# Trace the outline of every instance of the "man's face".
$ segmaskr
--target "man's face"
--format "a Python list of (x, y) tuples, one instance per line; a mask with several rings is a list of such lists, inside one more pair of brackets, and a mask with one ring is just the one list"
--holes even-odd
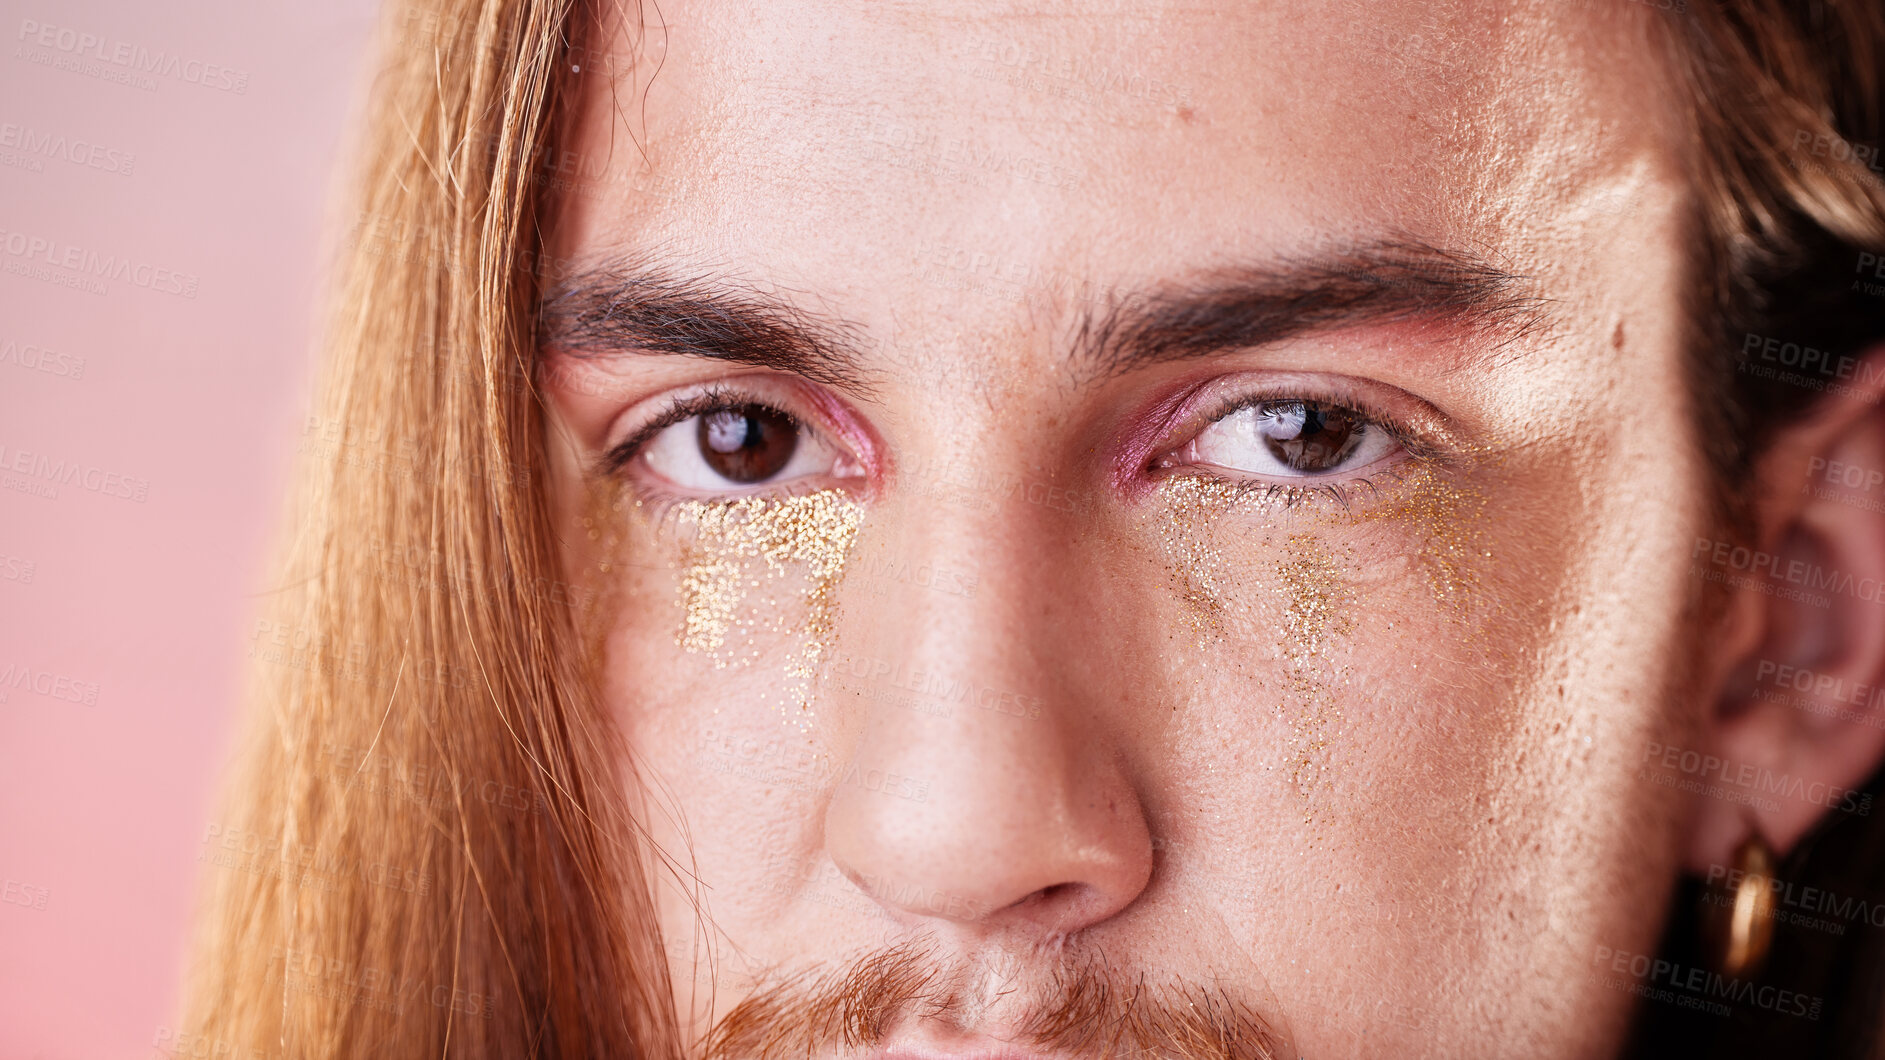
[(1637, 775), (1647, 747), (1689, 740), (1705, 697), (1691, 683), (1686, 550), (1702, 526), (1704, 474), (1681, 393), (1676, 138), (1640, 11), (1587, 14), (1580, 5), (1055, 4), (909, 5), (694, 0), (608, 27), (583, 51), (549, 254), (568, 282), (545, 316), (559, 518), (571, 573), (605, 602), (589, 613), (605, 688), (651, 797), (650, 826), (677, 864), (658, 899), (679, 1002), (703, 1030), (739, 1006), (786, 1044), (901, 1046), (900, 1055), (989, 1055), (999, 1041), (1098, 1052), (1106, 1040), (1172, 1051), (1215, 1019), (1244, 1056), (1266, 1025), (1279, 1055), (1589, 1055), (1615, 1047), (1633, 999), (1600, 974), (1599, 954), (1654, 952), (1684, 820), (1669, 791)]

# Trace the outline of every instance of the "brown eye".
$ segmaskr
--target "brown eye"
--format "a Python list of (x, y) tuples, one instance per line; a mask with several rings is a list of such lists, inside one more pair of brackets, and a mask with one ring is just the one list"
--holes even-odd
[(737, 398), (713, 393), (669, 402), (661, 424), (617, 446), (617, 467), (632, 475), (652, 474), (656, 481), (655, 487), (703, 497), (738, 497), (783, 488), (830, 484), (859, 477), (863, 470), (843, 447), (834, 445), (817, 420), (799, 416), (762, 398)]
[(1332, 470), (1351, 454), (1365, 433), (1365, 422), (1352, 411), (1335, 406), (1311, 402), (1282, 402), (1262, 404), (1255, 409), (1256, 432), (1274, 457), (1292, 470), (1315, 472)]
[(1332, 403), (1300, 399), (1259, 400), (1239, 407), (1217, 419), (1197, 435), (1184, 449), (1182, 461), (1253, 474), (1278, 480), (1338, 478), (1392, 457), (1401, 447), (1393, 432), (1357, 410)]
[(698, 419), (697, 440), (700, 455), (712, 470), (729, 481), (744, 484), (761, 482), (774, 476), (787, 465), (799, 442), (799, 427), (791, 418), (775, 410), (758, 405), (745, 405), (702, 414)]

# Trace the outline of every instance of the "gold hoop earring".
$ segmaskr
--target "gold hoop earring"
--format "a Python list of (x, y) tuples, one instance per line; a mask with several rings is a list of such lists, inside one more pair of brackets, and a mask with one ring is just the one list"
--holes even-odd
[(1773, 936), (1775, 899), (1773, 881), (1776, 857), (1757, 829), (1751, 827), (1748, 835), (1736, 849), (1727, 892), (1709, 899), (1717, 908), (1715, 957), (1718, 971), (1731, 978), (1750, 978), (1757, 972), (1767, 955)]

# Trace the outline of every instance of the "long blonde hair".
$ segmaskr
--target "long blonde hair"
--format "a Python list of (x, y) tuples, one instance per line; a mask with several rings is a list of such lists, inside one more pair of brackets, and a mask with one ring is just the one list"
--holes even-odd
[(586, 680), (543, 497), (541, 408), (530, 386), (542, 162), (566, 79), (574, 0), (402, 0), (391, 5), (363, 150), (356, 231), (341, 255), (322, 391), (305, 439), (306, 457), (277, 616), (259, 624), (256, 711), (234, 789), (203, 842), (209, 902), (175, 1053), (220, 1056), (680, 1056), (681, 1043), (649, 898), (651, 853), (639, 831), (629, 768)]

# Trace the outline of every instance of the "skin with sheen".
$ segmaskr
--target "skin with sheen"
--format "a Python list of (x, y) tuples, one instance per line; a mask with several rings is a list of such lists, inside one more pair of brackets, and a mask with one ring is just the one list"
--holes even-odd
[[(746, 1000), (908, 956), (947, 1005), (898, 1009), (858, 1039), (914, 1056), (989, 1055), (1035, 1020), (1073, 971), (1169, 1000), (1207, 991), (1289, 1056), (1603, 1056), (1621, 1042), (1635, 997), (1590, 972), (1598, 952), (1655, 953), (1672, 883), (1685, 865), (1727, 859), (1736, 817), (1642, 777), (1646, 746), (1707, 749), (1728, 663), (1703, 654), (1691, 545), (1709, 534), (1705, 474), (1684, 401), (1679, 325), (1683, 159), (1646, 7), (1564, 4), (973, 4), (672, 0), (646, 23), (601, 26), (596, 50), (638, 58), (622, 78), (585, 78), (563, 136), (594, 179), (561, 195), (548, 228), (550, 259), (567, 265), (543, 328), (558, 522), (570, 576), (611, 600), (590, 631), (595, 663), (643, 777), (668, 808), (650, 824), (678, 867), (659, 899), (678, 1006), (700, 1037)], [(1253, 276), (1320, 290), (1354, 278), (1357, 259), (1457, 287), (1478, 276), (1474, 307), (1329, 314), (1263, 342), (1138, 344), (1164, 356), (1125, 357), (1138, 312)], [(783, 319), (831, 337), (794, 372), (608, 330), (625, 293), (681, 291), (785, 308)], [(674, 401), (784, 412), (798, 441), (783, 473), (751, 484), (713, 477), (700, 413), (661, 423)], [(1360, 462), (1306, 472), (1268, 459), (1252, 403), (1294, 401), (1365, 416)], [(1783, 844), (1812, 816), (1766, 823)]]

